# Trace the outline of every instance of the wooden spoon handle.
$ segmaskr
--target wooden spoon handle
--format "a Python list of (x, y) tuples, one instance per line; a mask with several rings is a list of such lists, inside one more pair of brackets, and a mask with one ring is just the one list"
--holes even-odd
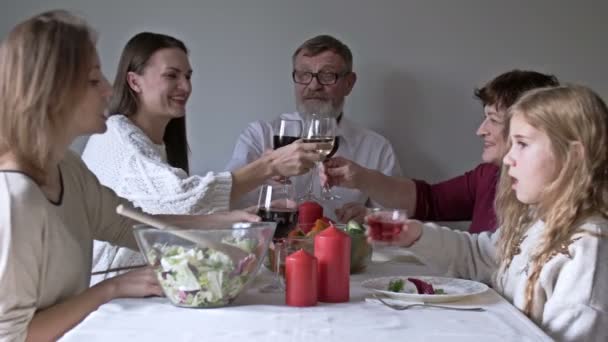
[(170, 229), (180, 229), (167, 223), (152, 216), (145, 214), (123, 205), (122, 203), (116, 208), (116, 212), (120, 215), (127, 217), (131, 219), (151, 226), (161, 230)]
[(195, 243), (199, 245), (204, 246), (221, 251), (238, 260), (245, 258), (249, 254), (239, 248), (228, 244), (223, 244), (207, 239), (200, 235), (192, 234), (188, 232), (180, 231), (182, 228), (177, 227), (156, 218), (150, 215), (135, 210), (121, 204), (116, 209), (118, 214), (139, 222), (149, 225), (160, 230), (171, 229), (173, 234)]

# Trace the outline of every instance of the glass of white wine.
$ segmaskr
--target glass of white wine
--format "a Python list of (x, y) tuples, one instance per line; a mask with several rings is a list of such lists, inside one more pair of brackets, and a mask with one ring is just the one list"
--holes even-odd
[[(334, 145), (336, 142), (337, 122), (335, 117), (327, 116), (323, 116), (315, 114), (311, 114), (308, 118), (306, 122), (303, 134), (303, 142), (308, 142), (320, 144), (317, 152), (326, 158), (331, 154), (334, 149)], [(328, 200), (340, 199), (340, 197), (332, 193), (328, 186), (322, 189), (322, 198)], [(312, 176), (309, 188), (309, 194), (312, 194)], [(321, 162), (317, 162), (317, 170), (312, 170), (317, 173)]]

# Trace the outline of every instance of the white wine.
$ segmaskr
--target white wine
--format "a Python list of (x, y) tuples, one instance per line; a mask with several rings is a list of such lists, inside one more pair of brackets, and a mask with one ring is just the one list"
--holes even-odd
[(303, 139), (303, 142), (308, 143), (315, 143), (319, 144), (319, 148), (317, 150), (318, 153), (325, 157), (327, 157), (333, 149), (334, 145), (334, 142), (335, 138), (333, 137), (322, 137), (314, 136), (312, 137)]

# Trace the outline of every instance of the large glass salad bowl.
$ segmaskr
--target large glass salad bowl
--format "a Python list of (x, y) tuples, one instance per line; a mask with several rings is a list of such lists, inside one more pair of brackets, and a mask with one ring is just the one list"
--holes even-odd
[[(137, 242), (149, 265), (153, 267), (166, 296), (174, 305), (182, 307), (208, 308), (226, 306), (235, 300), (246, 288), (256, 275), (264, 258), (276, 226), (275, 222), (264, 222), (260, 223), (239, 223), (232, 226), (220, 229), (180, 230), (181, 234), (177, 234), (172, 230), (160, 230), (144, 225), (139, 226), (134, 230)], [(246, 257), (236, 261), (221, 250), (198, 244), (181, 236), (186, 235), (190, 237), (200, 235), (204, 237), (203, 241), (214, 241), (217, 245), (228, 244), (240, 248), (246, 252)]]

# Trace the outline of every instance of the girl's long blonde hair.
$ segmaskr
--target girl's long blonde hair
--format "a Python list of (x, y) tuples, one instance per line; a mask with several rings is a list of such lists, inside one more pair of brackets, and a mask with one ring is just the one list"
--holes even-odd
[(86, 90), (88, 76), (95, 51), (93, 33), (83, 20), (66, 11), (56, 10), (37, 15), (17, 25), (2, 42), (0, 46), (0, 156), (12, 153), (35, 180), (40, 184), (45, 183), (53, 146), (57, 141), (57, 133), (64, 128), (67, 121), (73, 118), (74, 110)]
[(542, 268), (560, 249), (564, 245), (568, 245), (584, 220), (596, 214), (608, 218), (607, 196), (608, 192), (608, 110), (603, 100), (589, 88), (571, 85), (557, 87), (536, 89), (527, 93), (509, 109), (509, 118), (517, 116), (525, 120), (528, 124), (545, 133), (550, 139), (552, 151), (556, 160), (557, 177), (543, 190), (540, 203), (533, 205), (527, 205), (518, 201), (512, 188), (512, 180), (507, 173), (508, 166), (503, 165), (496, 202), (496, 208), (501, 234), (498, 244), (498, 254), (503, 263), (502, 267), (507, 267), (518, 250), (519, 244), (529, 227), (537, 220), (543, 220), (545, 224), (540, 243), (532, 253), (530, 263), (530, 271), (526, 288), (526, 298), (524, 312), (530, 316), (534, 302), (534, 290)]

